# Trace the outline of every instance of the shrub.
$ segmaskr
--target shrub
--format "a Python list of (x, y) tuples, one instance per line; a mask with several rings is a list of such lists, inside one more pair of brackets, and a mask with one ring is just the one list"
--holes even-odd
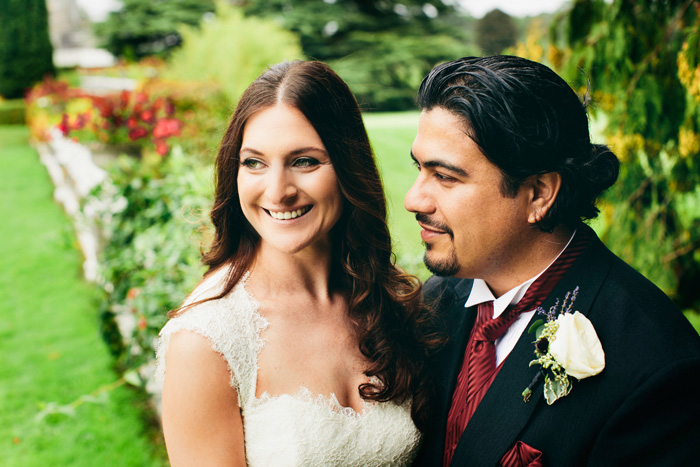
[(172, 54), (169, 68), (164, 71), (164, 77), (175, 81), (214, 83), (221, 88), (227, 97), (229, 106), (233, 107), (242, 93), (252, 81), (270, 65), (286, 60), (303, 58), (298, 38), (292, 33), (284, 30), (271, 21), (252, 18), (244, 18), (240, 11), (224, 4), (218, 3), (216, 16), (212, 21), (203, 23), (200, 29), (182, 28), (183, 46)]
[[(123, 156), (110, 168), (111, 182), (101, 185), (84, 201), (83, 212), (97, 213), (97, 225), (102, 235), (102, 248), (100, 259), (99, 281), (104, 292), (101, 308), (105, 334), (113, 351), (127, 368), (133, 368), (153, 360), (155, 339), (167, 316), (167, 311), (178, 307), (187, 294), (201, 278), (204, 270), (200, 260), (200, 246), (207, 224), (205, 220), (211, 197), (209, 180), (211, 169), (186, 156), (176, 147), (169, 158), (147, 157), (141, 160)], [(120, 335), (110, 323), (120, 322)], [(121, 342), (121, 337), (128, 343), (125, 348)]]

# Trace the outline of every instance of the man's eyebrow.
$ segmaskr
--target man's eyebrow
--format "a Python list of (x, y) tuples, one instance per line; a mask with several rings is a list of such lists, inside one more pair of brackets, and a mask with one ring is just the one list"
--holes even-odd
[(438, 159), (428, 160), (421, 163), (418, 162), (412, 151), (411, 151), (410, 155), (413, 160), (417, 163), (424, 167), (429, 168), (440, 167), (461, 176), (467, 176), (467, 172), (461, 168), (446, 162)]

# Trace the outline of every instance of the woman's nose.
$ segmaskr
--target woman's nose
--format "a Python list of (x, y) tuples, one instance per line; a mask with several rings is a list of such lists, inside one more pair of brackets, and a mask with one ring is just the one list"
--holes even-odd
[(268, 185), (266, 188), (266, 193), (269, 200), (275, 204), (282, 204), (297, 194), (297, 190), (293, 174), (290, 174), (289, 171), (284, 168), (278, 168), (270, 171), (268, 179)]

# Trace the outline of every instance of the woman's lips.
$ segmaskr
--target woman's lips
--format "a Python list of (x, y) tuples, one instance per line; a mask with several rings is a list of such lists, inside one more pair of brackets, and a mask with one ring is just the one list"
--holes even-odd
[(288, 220), (297, 218), (302, 216), (308, 212), (311, 208), (311, 206), (306, 206), (296, 209), (288, 210), (284, 210), (276, 211), (265, 209), (270, 216), (278, 220)]

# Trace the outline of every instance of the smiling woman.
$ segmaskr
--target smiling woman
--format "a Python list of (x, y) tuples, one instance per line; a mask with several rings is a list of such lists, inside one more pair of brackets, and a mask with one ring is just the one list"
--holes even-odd
[(288, 253), (295, 253), (309, 247), (319, 247), (323, 250), (328, 250), (330, 230), (340, 218), (342, 210), (342, 200), (337, 178), (330, 158), (320, 137), (312, 125), (300, 111), (288, 105), (281, 104), (259, 111), (247, 122), (243, 135), (238, 183), (241, 208), (247, 220), (261, 237), (258, 255), (264, 255), (267, 248), (275, 248)]
[(217, 190), (211, 217), (216, 230), (212, 246), (203, 259), (210, 269), (201, 283), (163, 329), (158, 353), (160, 374), (163, 378), (163, 427), (172, 465), (208, 464), (245, 465), (408, 465), (415, 456), (421, 436), (418, 429), (428, 416), (430, 387), (426, 358), (442, 341), (433, 331), (432, 314), (421, 304), (421, 283), (394, 266), (386, 217), (386, 204), (379, 174), (357, 104), (345, 83), (326, 65), (315, 61), (278, 64), (261, 75), (243, 94), (222, 142), (216, 164)]

